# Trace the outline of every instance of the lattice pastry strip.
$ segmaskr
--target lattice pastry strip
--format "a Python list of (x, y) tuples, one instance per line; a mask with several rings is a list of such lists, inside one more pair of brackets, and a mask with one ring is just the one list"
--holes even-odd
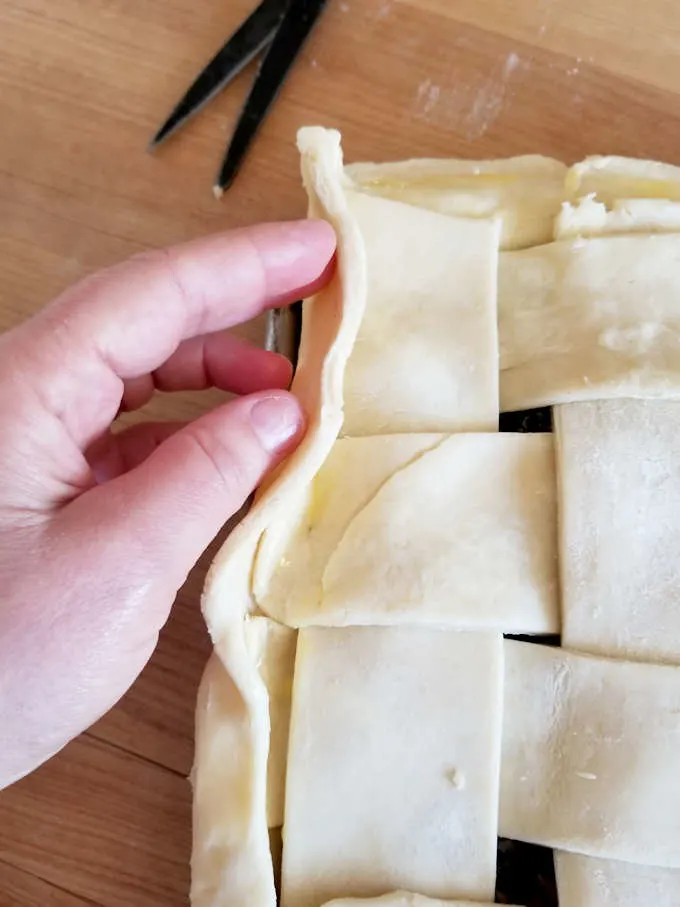
[(376, 898), (365, 899), (361, 898), (348, 898), (336, 899), (328, 903), (323, 907), (491, 907), (491, 905), (479, 901), (443, 900), (430, 898), (409, 892), (393, 892)]
[(586, 857), (557, 850), (555, 854), (555, 864), (560, 907), (678, 907), (680, 903), (680, 870)]
[(506, 639), (505, 703), (501, 768), (500, 829), (502, 836), (596, 856), (662, 866), (680, 867), (680, 788), (675, 783), (680, 732), (680, 671), (676, 667), (597, 658), (550, 647)]
[(370, 627), (337, 629), (311, 628), (300, 631), (296, 667), (287, 782), (282, 892), (283, 907), (315, 907), (342, 893), (369, 896), (400, 888), (436, 897), (493, 898), (496, 875), (498, 792), (503, 686), (502, 639), (495, 633), (470, 633), (411, 627)]
[[(622, 400), (556, 408), (555, 423), (561, 464), (563, 609), (565, 618), (563, 643), (590, 651), (678, 663), (680, 650), (675, 607), (677, 532), (672, 508), (680, 496), (676, 459), (679, 409), (671, 402)], [(597, 169), (578, 166), (572, 169), (576, 178), (599, 179), (597, 199), (588, 199), (556, 222), (557, 235), (578, 231), (596, 235), (645, 230), (660, 232), (677, 228), (679, 187), (676, 169), (666, 165), (618, 160)], [(655, 902), (661, 907), (676, 907), (680, 901), (680, 871), (593, 860), (579, 855), (556, 853), (557, 881), (562, 907), (597, 907), (602, 901), (623, 906)], [(648, 194), (662, 198), (617, 201), (614, 194), (623, 187), (646, 188)], [(650, 174), (657, 183), (650, 187)]]
[(661, 162), (614, 156), (593, 155), (571, 166), (566, 174), (565, 191), (567, 199), (580, 199), (594, 196), (609, 208), (614, 209), (622, 202), (633, 199), (647, 201), (680, 202), (680, 167)]
[(461, 629), (492, 629), (514, 633), (555, 633), (559, 628), (557, 593), (555, 484), (552, 436), (486, 433), (451, 435), (396, 435), (340, 439), (310, 486), (296, 526), (282, 551), (270, 543), (266, 532), (260, 544), (253, 576), (255, 596), (261, 608), (293, 625), (371, 625), (415, 622)]
[(680, 401), (618, 400), (556, 406), (553, 416), (557, 449), (560, 505), (560, 549), (564, 645), (581, 651), (643, 661), (680, 664), (680, 472)]
[[(502, 665), (500, 634), (445, 633), (441, 629), (375, 628), (300, 631), (288, 773), (282, 899), (296, 907), (349, 891), (368, 895), (403, 886), (431, 894), (492, 896), (495, 879), (497, 800)], [(531, 560), (531, 516), (545, 529), (542, 568), (544, 596), (534, 609), (540, 625), (555, 623), (553, 454), (550, 442), (502, 443), (498, 435), (449, 436), (440, 434), (349, 438), (338, 441), (299, 507), (294, 537), (276, 526), (261, 539), (253, 577), (256, 599), (269, 613), (287, 603), (286, 619), (293, 623), (417, 621), (442, 624), (485, 623), (463, 589), (450, 585), (450, 570), (432, 570), (425, 557), (436, 541), (444, 554), (463, 533), (489, 561), (512, 546), (517, 557)], [(463, 222), (389, 201), (347, 193), (348, 205), (364, 238), (367, 274), (367, 312), (348, 362), (345, 378), (346, 431), (362, 433), (367, 413), (373, 429), (497, 428), (498, 402), (495, 274), (499, 231), (493, 221)], [(401, 549), (402, 598), (385, 602), (386, 578), (372, 571)], [(537, 623), (530, 606), (516, 616), (497, 593), (492, 602), (491, 626), (518, 619), (521, 626)], [(544, 494), (522, 504), (519, 476), (528, 471), (542, 475)], [(423, 708), (437, 709), (440, 716), (424, 734), (412, 732)], [(475, 702), (489, 715), (488, 734), (472, 730)], [(419, 318), (413, 319), (413, 278), (419, 273)], [(444, 408), (431, 393), (432, 383), (449, 389)], [(393, 360), (401, 347), (413, 350), (410, 366)], [(423, 527), (421, 550), (412, 547), (417, 520)], [(327, 784), (328, 758), (337, 760), (333, 786)], [(356, 558), (369, 539), (374, 546), (361, 565)], [(392, 535), (381, 538), (387, 509)], [(350, 574), (359, 581), (353, 590), (342, 586)], [(447, 305), (451, 333), (441, 328)], [(488, 486), (504, 493), (493, 504)], [(471, 501), (476, 501), (477, 523), (471, 523)], [(374, 391), (374, 400), (361, 399), (367, 386)], [(476, 836), (467, 834), (470, 822), (476, 823)], [(468, 482), (460, 482), (464, 462)], [(455, 815), (446, 806), (453, 796)]]
[(676, 289), (680, 282), (680, 234), (660, 235), (622, 235), (558, 241), (534, 248), (501, 255), (499, 271), (499, 330), (501, 349), (501, 409), (512, 410), (582, 399), (643, 396), (654, 397), (680, 396), (680, 352), (676, 339), (680, 329), (680, 312), (676, 300)]
[(450, 216), (471, 219), (497, 219), (501, 225), (501, 249), (518, 249), (552, 240), (554, 220), (565, 197), (566, 166), (559, 161), (536, 154), (512, 158), (487, 161), (422, 159), (378, 164), (372, 163), (357, 163), (348, 165), (345, 170), (355, 186), (364, 193), (405, 202), (410, 206), (436, 211)]
[(499, 232), (498, 221), (455, 218), (347, 189), (348, 207), (361, 232), (366, 260), (368, 304), (346, 368), (343, 389), (344, 411), (343, 434), (353, 436), (403, 432), (481, 431), (498, 429), (498, 350), (496, 304), (496, 281)]
[[(680, 507), (680, 403), (670, 401), (624, 400), (574, 404), (556, 408), (554, 416), (560, 466), (563, 608), (564, 612), (563, 643), (581, 650), (640, 660), (680, 664), (680, 610), (677, 606), (680, 586), (680, 528), (676, 522)], [(622, 864), (560, 853), (555, 856), (561, 907), (596, 907), (601, 904), (629, 907), (653, 903), (659, 907), (676, 907), (680, 902), (680, 870)]]

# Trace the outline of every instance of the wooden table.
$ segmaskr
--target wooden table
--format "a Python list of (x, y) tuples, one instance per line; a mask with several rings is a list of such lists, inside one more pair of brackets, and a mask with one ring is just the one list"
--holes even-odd
[[(674, 0), (399, 0), (332, 0), (235, 186), (220, 204), (214, 201), (209, 188), (250, 74), (212, 104), (185, 133), (154, 158), (144, 153), (147, 139), (182, 89), (251, 6), (250, 0), (199, 0), (0, 0), (0, 328), (10, 328), (79, 276), (140, 250), (244, 223), (304, 214), (293, 135), (300, 124), (319, 123), (343, 129), (347, 159), (389, 159), (415, 155), (494, 156), (538, 151), (571, 160), (596, 152), (651, 157), (680, 163), (680, 13)], [(153, 907), (187, 904), (191, 793), (185, 779), (191, 765), (193, 701), (208, 644), (198, 611), (198, 596), (208, 558), (204, 558), (182, 592), (153, 659), (130, 693), (108, 716), (37, 773), (0, 795), (0, 907)], [(200, 412), (218, 399), (209, 394), (156, 399), (144, 415), (182, 417)], [(252, 337), (261, 336), (261, 323), (243, 329)]]

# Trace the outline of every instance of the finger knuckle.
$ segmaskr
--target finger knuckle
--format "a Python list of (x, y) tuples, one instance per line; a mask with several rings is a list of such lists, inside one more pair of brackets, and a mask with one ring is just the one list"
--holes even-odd
[(259, 467), (254, 454), (248, 455), (246, 451), (238, 451), (233, 442), (197, 427), (188, 434), (190, 442), (199, 456), (206, 461), (213, 475), (217, 480), (221, 492), (236, 506), (240, 506), (252, 491), (260, 472)]
[(158, 248), (160, 249), (146, 250), (137, 254), (131, 259), (145, 270), (156, 269), (164, 275), (168, 286), (173, 288), (180, 305), (185, 310), (190, 309), (189, 300), (192, 295), (187, 285), (186, 276), (181, 265), (181, 260), (176, 251), (171, 247)]

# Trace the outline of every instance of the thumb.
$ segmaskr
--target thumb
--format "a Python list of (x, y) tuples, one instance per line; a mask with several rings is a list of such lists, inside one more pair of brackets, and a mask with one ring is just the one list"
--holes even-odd
[(236, 513), (263, 477), (301, 439), (305, 417), (295, 396), (279, 390), (259, 393), (233, 400), (191, 423), (167, 439), (138, 467), (107, 483), (91, 489), (64, 509), (60, 528), (60, 538), (70, 537), (73, 544), (79, 535), (91, 550), (92, 539), (101, 540), (95, 559), (104, 579), (115, 583), (114, 575), (125, 565), (125, 583), (152, 592), (160, 626), (164, 622), (175, 594), (198, 558), (231, 515)]

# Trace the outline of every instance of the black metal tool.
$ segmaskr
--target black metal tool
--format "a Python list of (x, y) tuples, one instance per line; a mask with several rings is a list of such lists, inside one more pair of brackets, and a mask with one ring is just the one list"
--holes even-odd
[(150, 143), (150, 149), (154, 149), (182, 126), (233, 80), (236, 75), (261, 52), (267, 49), (241, 113), (217, 177), (214, 190), (218, 198), (231, 185), (251, 144), (281, 88), (290, 69), (328, 0), (263, 0), (256, 9), (233, 34), (194, 81)]

